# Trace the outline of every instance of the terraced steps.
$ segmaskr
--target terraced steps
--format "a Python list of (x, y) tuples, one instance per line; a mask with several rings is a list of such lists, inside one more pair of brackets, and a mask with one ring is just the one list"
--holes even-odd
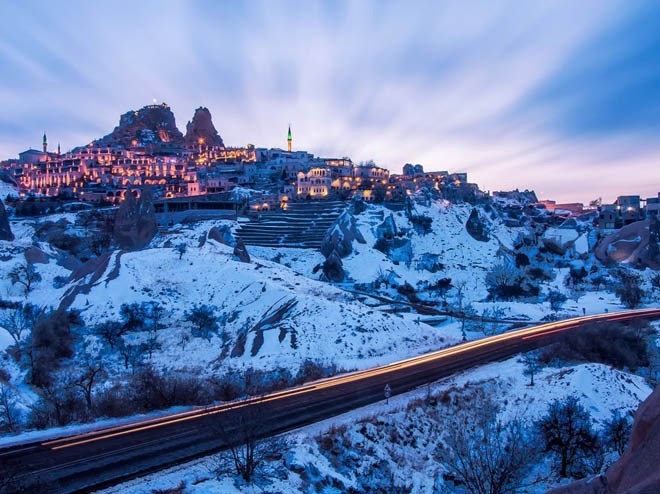
[(241, 224), (236, 234), (247, 245), (270, 247), (282, 247), (320, 249), (323, 237), (326, 232), (335, 222), (344, 210), (348, 207), (348, 203), (337, 201), (328, 201), (326, 202), (311, 202), (289, 203), (285, 211), (263, 212), (255, 219)]

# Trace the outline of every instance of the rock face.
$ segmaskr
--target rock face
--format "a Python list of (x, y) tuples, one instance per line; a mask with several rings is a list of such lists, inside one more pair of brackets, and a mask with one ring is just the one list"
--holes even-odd
[(191, 147), (198, 146), (202, 140), (203, 145), (224, 147), (223, 141), (213, 124), (210, 111), (204, 107), (196, 108), (192, 121), (187, 122), (186, 128), (185, 143), (187, 147)]
[(45, 252), (38, 248), (39, 247), (31, 246), (25, 249), (24, 256), (26, 260), (29, 264), (49, 264), (49, 259)]
[(473, 208), (465, 226), (468, 233), (474, 238), (479, 241), (484, 242), (488, 242), (490, 239), (487, 226), (484, 219), (481, 216), (476, 208)]
[(168, 104), (163, 103), (159, 105), (148, 105), (136, 111), (130, 111), (121, 115), (119, 125), (109, 134), (95, 142), (96, 145), (121, 146), (128, 148), (136, 145), (161, 147), (166, 144), (181, 147), (184, 143), (183, 135), (176, 126), (175, 117)]
[(363, 244), (367, 243), (357, 227), (355, 219), (348, 211), (344, 211), (339, 217), (334, 224), (325, 234), (320, 248), (321, 252), (326, 258), (334, 251), (342, 258), (348, 256), (352, 251), (352, 246), (353, 240)]
[(660, 269), (660, 257), (658, 253), (658, 233), (659, 227), (657, 219), (633, 222), (601, 240), (595, 248), (595, 254), (598, 259), (604, 262), (623, 262), (636, 265), (649, 267), (656, 270)]
[(208, 237), (209, 239), (214, 240), (220, 243), (231, 247), (235, 247), (237, 243), (236, 240), (231, 231), (231, 228), (227, 225), (222, 225), (218, 226), (214, 226), (209, 230)]
[(381, 224), (377, 226), (375, 232), (377, 239), (374, 248), (386, 254), (392, 261), (398, 262), (402, 262), (409, 264), (412, 258), (412, 245), (410, 239), (405, 237), (403, 233), (398, 228), (391, 213)]
[(152, 194), (149, 188), (144, 188), (138, 201), (133, 194), (132, 190), (128, 190), (125, 199), (120, 206), (115, 217), (114, 233), (114, 237), (121, 249), (132, 250), (138, 250), (144, 248), (154, 237), (158, 229)]
[(385, 240), (391, 240), (397, 235), (398, 231), (394, 218), (391, 213), (381, 224), (377, 226), (376, 231), (376, 235), (378, 239)]
[(359, 243), (366, 243), (365, 239), (357, 227), (355, 219), (348, 211), (344, 211), (337, 219), (335, 223), (325, 234), (320, 248), (321, 252), (326, 258), (322, 266), (325, 277), (329, 280), (335, 282), (340, 282), (344, 280), (345, 276), (342, 259), (352, 253), (352, 244), (355, 240)]
[(7, 213), (3, 202), (0, 200), (0, 240), (13, 241), (14, 237), (13, 233), (11, 229)]
[(624, 455), (608, 469), (605, 474), (596, 478), (578, 482), (550, 491), (554, 494), (614, 494), (618, 493), (635, 494), (654, 494), (660, 492), (660, 435), (660, 387), (656, 387), (652, 394), (641, 404), (635, 415), (631, 436)]
[(640, 406), (635, 415), (632, 433), (625, 453), (606, 473), (608, 492), (628, 492), (632, 494), (655, 493), (660, 492), (660, 431), (660, 387), (656, 387), (654, 391)]
[(345, 274), (343, 267), (343, 264), (340, 257), (336, 251), (333, 251), (326, 259), (322, 265), (323, 273), (327, 279), (333, 282), (340, 282), (344, 280)]
[(233, 255), (240, 261), (246, 263), (250, 263), (251, 260), (249, 254), (245, 245), (239, 237), (234, 248)]

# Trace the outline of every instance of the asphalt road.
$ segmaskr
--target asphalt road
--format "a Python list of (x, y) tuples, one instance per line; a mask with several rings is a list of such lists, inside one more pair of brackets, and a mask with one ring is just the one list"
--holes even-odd
[(15, 490), (20, 484), (29, 485), (28, 492), (86, 492), (226, 448), (228, 441), (238, 440), (249, 431), (270, 435), (289, 430), (384, 399), (384, 389), (387, 384), (394, 396), (452, 374), (487, 362), (504, 358), (550, 343), (567, 331), (575, 331), (590, 325), (634, 319), (660, 319), (660, 309), (639, 310), (582, 317), (540, 325), (466, 343), (428, 354), (372, 369), (346, 374), (248, 400), (239, 401), (48, 441), (29, 443), (0, 450), (0, 466), (3, 470), (0, 488)]

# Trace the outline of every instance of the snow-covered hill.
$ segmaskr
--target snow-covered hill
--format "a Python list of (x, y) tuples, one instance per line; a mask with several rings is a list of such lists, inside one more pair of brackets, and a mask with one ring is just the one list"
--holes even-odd
[[(156, 302), (165, 308), (164, 329), (158, 331), (162, 349), (154, 355), (152, 363), (159, 368), (198, 368), (203, 371), (214, 372), (223, 367), (296, 368), (307, 359), (335, 365), (345, 369), (364, 368), (448, 345), (457, 340), (451, 331), (439, 331), (415, 320), (412, 316), (388, 314), (368, 307), (356, 300), (355, 296), (322, 282), (310, 279), (280, 264), (260, 259), (245, 263), (234, 260), (230, 247), (209, 240), (199, 247), (190, 245), (181, 260), (172, 248), (157, 247), (137, 252), (115, 253), (109, 260), (102, 275), (73, 299), (70, 308), (81, 310), (81, 315), (90, 327), (107, 320), (119, 320), (121, 304)], [(183, 334), (190, 334), (190, 328), (184, 319), (185, 312), (200, 303), (213, 307), (226, 319), (222, 329), (226, 336), (226, 342), (219, 333), (208, 342), (204, 339), (192, 339), (183, 349), (179, 343)], [(284, 309), (281, 319), (264, 325), (260, 323), (280, 309)], [(95, 274), (91, 273), (76, 283), (85, 286)], [(229, 348), (229, 356), (221, 357), (223, 345)]]
[[(510, 325), (418, 315), (405, 306), (383, 300), (408, 301), (402, 287), (439, 309), (464, 311), (468, 314), (533, 322), (549, 317), (564, 317), (624, 308), (608, 284), (609, 271), (580, 249), (556, 254), (533, 242), (535, 233), (523, 227), (507, 227), (495, 209), (440, 201), (414, 205), (413, 215), (370, 204), (353, 219), (365, 242), (352, 242), (352, 252), (342, 260), (346, 280), (337, 284), (326, 282), (320, 268), (326, 258), (317, 250), (248, 247), (251, 263), (236, 260), (233, 249), (208, 237), (212, 227), (237, 228), (237, 223), (225, 220), (179, 225), (156, 236), (146, 249), (133, 252), (111, 251), (82, 266), (38, 236), (45, 222), (67, 223), (74, 234), (86, 235), (73, 212), (44, 218), (12, 220), (13, 242), (0, 242), (0, 292), (5, 305), (25, 302), (47, 309), (62, 307), (79, 311), (83, 324), (74, 327), (73, 356), (61, 360), (54, 388), (81, 374), (83, 363), (102, 366), (103, 378), (95, 383), (97, 395), (128, 389), (138, 370), (148, 368), (163, 376), (192, 375), (201, 383), (222, 382), (230, 375), (253, 369), (274, 379), (283, 368), (293, 376), (309, 362), (327, 371), (361, 369), (394, 361), (507, 329)], [(287, 458), (289, 474), (268, 487), (271, 491), (310, 492), (312, 471), (317, 484), (334, 479), (345, 487), (361, 488), (360, 474), (376, 463), (388, 466), (386, 470), (417, 492), (431, 492), (441, 471), (429, 451), (410, 446), (394, 466), (389, 458), (398, 445), (385, 445), (395, 423), (398, 435), (409, 429), (419, 444), (434, 447), (429, 419), (409, 404), (422, 395), (414, 394), (394, 399), (391, 407), (376, 405), (325, 424), (351, 424), (363, 417), (365, 421), (344, 429), (364, 457), (348, 469), (322, 452), (315, 436), (324, 426), (303, 430)], [(437, 394), (449, 389), (465, 390), (479, 386), (495, 390), (503, 418), (521, 414), (536, 418), (551, 398), (577, 394), (598, 423), (614, 409), (632, 410), (650, 391), (641, 379), (598, 365), (546, 369), (537, 376), (537, 388), (526, 387), (520, 363), (512, 360), (467, 373), (436, 386)], [(0, 327), (0, 384), (9, 391), (21, 422), (26, 422), (32, 408), (48, 399), (28, 384), (28, 362), (16, 362), (11, 337)], [(537, 296), (510, 300), (489, 299), (487, 278), (496, 266), (521, 264), (520, 273), (525, 270), (523, 259), (540, 273)], [(161, 308), (158, 327), (129, 330), (112, 343), (99, 329), (106, 323), (123, 324), (123, 307)], [(188, 485), (186, 492), (232, 492), (231, 480), (211, 480), (196, 467), (182, 474)], [(190, 312), (208, 306), (220, 322), (218, 332), (195, 338)], [(38, 275), (28, 291), (9, 274), (29, 261)], [(396, 228), (396, 248), (386, 254), (379, 237), (386, 223)], [(564, 281), (579, 269), (601, 282), (570, 286)], [(654, 303), (653, 272), (640, 272), (649, 303)], [(477, 215), (488, 235), (469, 235), (465, 223)], [(547, 295), (554, 291), (568, 298), (560, 308), (552, 308)], [(424, 232), (411, 218), (430, 219), (431, 228)], [(378, 426), (369, 438), (362, 431), (368, 421)], [(167, 487), (174, 474), (148, 486)], [(442, 293), (433, 286), (448, 279), (451, 285)], [(193, 477), (202, 483), (193, 488)], [(220, 399), (210, 392), (207, 399)]]

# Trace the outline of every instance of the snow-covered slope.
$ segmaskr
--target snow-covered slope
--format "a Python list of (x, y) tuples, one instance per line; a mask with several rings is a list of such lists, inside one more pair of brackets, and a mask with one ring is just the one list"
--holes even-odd
[[(184, 319), (185, 312), (202, 303), (215, 308), (227, 319), (223, 327), (230, 353), (221, 365), (250, 366), (266, 369), (279, 367), (294, 368), (307, 359), (336, 364), (341, 368), (363, 368), (447, 345), (457, 340), (448, 332), (440, 332), (415, 320), (411, 316), (393, 315), (372, 309), (357, 301), (354, 296), (325, 283), (309, 279), (282, 265), (264, 260), (244, 263), (234, 260), (231, 248), (210, 240), (199, 247), (189, 247), (181, 260), (172, 248), (159, 247), (136, 252), (114, 253), (100, 278), (76, 296), (69, 307), (79, 311), (90, 327), (107, 320), (119, 320), (121, 304), (156, 302), (166, 309), (165, 328), (159, 332), (162, 348), (154, 357), (152, 363), (163, 368), (197, 368), (209, 370), (211, 361), (218, 364), (223, 345), (221, 334), (214, 336), (209, 343), (203, 339), (192, 339), (183, 350), (179, 344), (183, 333), (190, 333), (190, 327)], [(258, 324), (279, 309), (283, 309), (282, 320), (264, 325)], [(85, 286), (95, 274), (90, 274), (76, 283)]]
[[(632, 411), (651, 393), (651, 389), (642, 378), (629, 375), (600, 364), (587, 364), (561, 368), (547, 368), (540, 371), (534, 387), (529, 386), (529, 379), (523, 375), (523, 366), (516, 358), (504, 362), (491, 364), (436, 383), (425, 389), (393, 397), (388, 404), (381, 402), (302, 429), (287, 436), (290, 444), (282, 460), (266, 465), (264, 477), (257, 481), (258, 491), (295, 493), (344, 492), (350, 489), (363, 492), (389, 485), (389, 493), (397, 487), (417, 493), (432, 493), (453, 488), (443, 479), (444, 467), (437, 459), (436, 450), (442, 443), (443, 425), (446, 412), (442, 404), (444, 395), (451, 393), (460, 401), (476, 390), (485, 389), (495, 397), (501, 409), (499, 415), (504, 422), (514, 417), (521, 419), (529, 426), (544, 415), (550, 401), (575, 396), (591, 415), (596, 431), (615, 409), (625, 416)], [(106, 494), (151, 493), (153, 489), (168, 489), (184, 483), (186, 493), (220, 492), (229, 494), (253, 491), (230, 474), (217, 476), (211, 471), (218, 463), (210, 458), (163, 471), (102, 492)], [(528, 475), (526, 492), (545, 492), (558, 480), (549, 473), (551, 465), (541, 461)], [(435, 405), (427, 405), (428, 396), (434, 399)]]

